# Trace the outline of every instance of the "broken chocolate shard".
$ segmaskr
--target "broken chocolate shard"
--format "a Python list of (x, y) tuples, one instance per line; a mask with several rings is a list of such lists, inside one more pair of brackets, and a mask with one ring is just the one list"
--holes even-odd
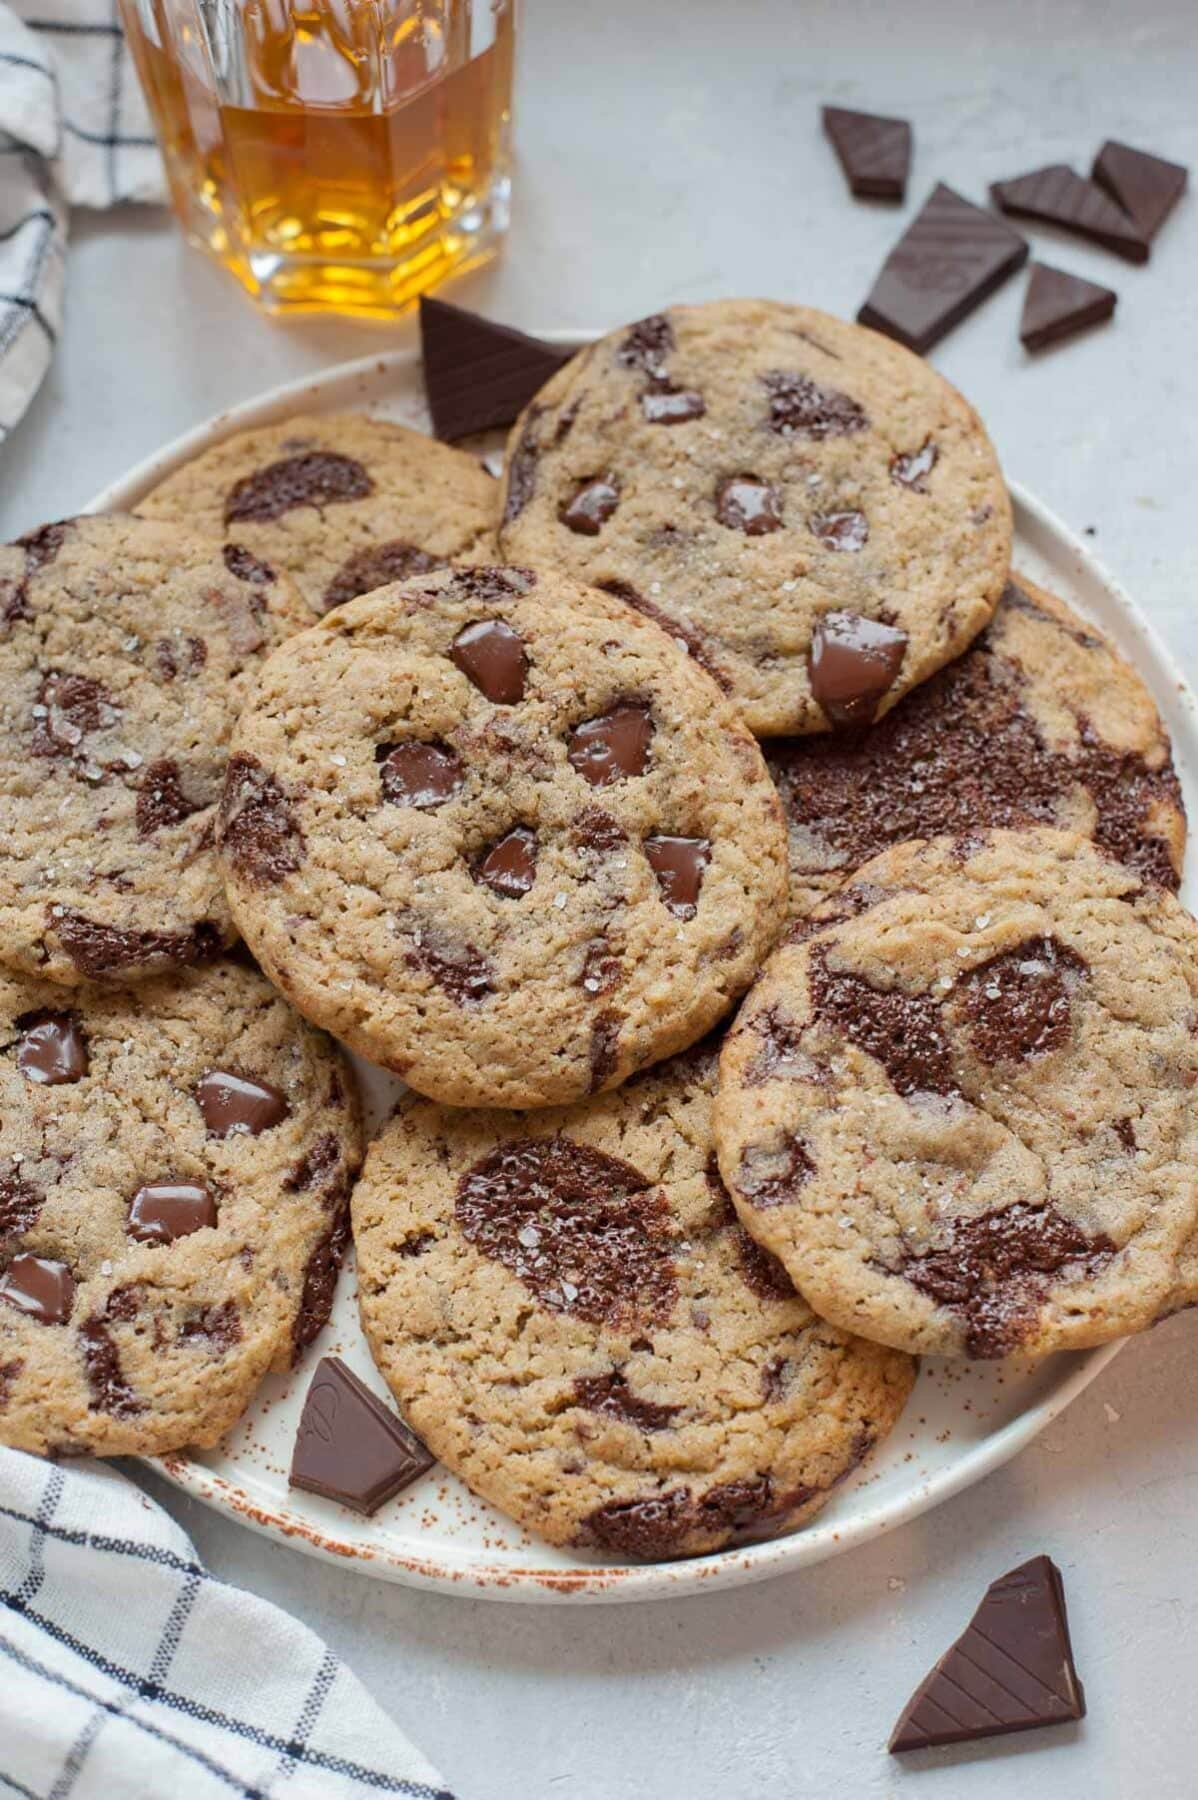
[(1081, 1719), (1085, 1714), (1084, 1694), (1074, 1666), (1061, 1575), (1049, 1557), (1040, 1554), (992, 1583), (964, 1633), (951, 1647), (917, 1689), (898, 1720), (888, 1746), (893, 1754), (968, 1741)]
[(924, 354), (1023, 264), (1029, 253), (1028, 243), (1015, 229), (991, 213), (973, 204), (940, 183), (891, 251), (857, 317), (859, 322), (886, 334), (913, 350)]
[(1108, 140), (1097, 154), (1091, 173), (1092, 180), (1105, 190), (1134, 223), (1144, 239), (1151, 241), (1185, 190), (1189, 173), (1185, 167), (1114, 140)]
[(992, 184), (990, 191), (994, 203), (1003, 211), (1054, 225), (1109, 249), (1131, 261), (1141, 263), (1148, 259), (1148, 242), (1133, 220), (1098, 187), (1065, 164), (1051, 164), (1022, 176)]
[(510, 424), (556, 370), (572, 358), (578, 347), (550, 344), (509, 327), (500, 325), (445, 302), (424, 296), (420, 303), (420, 322), (425, 388), (436, 437), (449, 441), (492, 427)]
[(289, 1478), (290, 1486), (339, 1502), (367, 1516), (430, 1469), (436, 1461), (421, 1441), (338, 1357), (324, 1357), (319, 1364), (308, 1390), (300, 1420)]
[(1030, 269), (1019, 334), (1026, 349), (1036, 350), (1110, 318), (1115, 310), (1117, 295), (1110, 289), (1041, 263), (1033, 263)]
[(822, 112), (824, 130), (835, 150), (853, 194), (859, 197), (902, 200), (910, 167), (913, 133), (909, 123), (901, 119), (824, 106)]

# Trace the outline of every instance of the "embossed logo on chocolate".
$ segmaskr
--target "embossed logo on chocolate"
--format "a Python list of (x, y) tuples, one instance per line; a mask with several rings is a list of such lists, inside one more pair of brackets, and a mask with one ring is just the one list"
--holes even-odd
[(927, 479), (938, 460), (938, 448), (931, 440), (927, 440), (920, 449), (912, 452), (896, 454), (889, 465), (890, 479), (897, 485), (903, 486), (922, 494), (928, 493)]
[(843, 609), (822, 614), (813, 628), (809, 665), (812, 694), (834, 727), (871, 723), (880, 700), (892, 684), (901, 667), (908, 639), (904, 631)]
[(606, 1373), (576, 1378), (573, 1385), (576, 1403), (587, 1411), (622, 1421), (650, 1433), (670, 1428), (678, 1414), (684, 1410), (680, 1405), (654, 1402), (634, 1392), (622, 1370), (614, 1369)]
[(616, 362), (627, 368), (639, 370), (656, 379), (664, 379), (666, 372), (666, 360), (675, 348), (675, 337), (670, 319), (664, 313), (647, 317), (635, 323), (629, 328), (616, 353)]
[(456, 636), (450, 651), (451, 659), (481, 693), (494, 704), (511, 705), (524, 700), (528, 663), (524, 641), (516, 631), (502, 620), (492, 619), (469, 624)]
[(147, 767), (138, 788), (135, 811), (138, 836), (143, 839), (152, 835), (160, 829), (181, 823), (204, 807), (205, 802), (189, 799), (185, 793), (179, 768), (172, 759), (157, 759)]
[(439, 743), (414, 741), (376, 746), (375, 759), (379, 766), (380, 784), (384, 800), (394, 804), (429, 810), (444, 804), (460, 791), (464, 782), (464, 770), (460, 759), (454, 751)]
[(221, 852), (238, 874), (255, 886), (275, 885), (300, 867), (304, 856), (305, 840), (284, 789), (275, 777), (254, 757), (239, 753), (229, 760), (220, 808), (219, 843)]
[(920, 1092), (948, 1095), (958, 1093), (949, 1046), (943, 1027), (939, 1002), (929, 994), (910, 994), (898, 988), (879, 990), (858, 974), (830, 967), (828, 946), (815, 945), (809, 961), (809, 985), (815, 1018), (828, 1023), (882, 1066), (896, 1092), (905, 1096)]
[(862, 407), (845, 393), (822, 386), (805, 375), (783, 371), (771, 371), (761, 378), (769, 396), (769, 428), (775, 432), (787, 436), (796, 435), (819, 441), (835, 436), (848, 435), (867, 429), (869, 421)]
[(863, 549), (868, 540), (869, 534), (868, 524), (864, 514), (854, 509), (830, 513), (812, 515), (808, 522), (812, 533), (831, 550), (843, 553), (855, 553)]
[[(84, 739), (88, 734), (112, 726), (118, 721), (121, 711), (114, 698), (102, 684), (88, 676), (53, 670), (43, 675), (32, 711), (31, 753), (40, 758), (85, 758)], [(96, 777), (103, 772), (97, 767)]]
[(254, 585), (270, 585), (277, 579), (275, 571), (270, 565), (253, 555), (241, 545), (234, 543), (225, 543), (222, 553), (226, 569), (236, 578)]
[(535, 831), (519, 825), (496, 842), (478, 859), (473, 868), (475, 878), (505, 898), (519, 898), (531, 890), (535, 879), (537, 856), (537, 837)]
[(127, 1233), (139, 1241), (150, 1243), (168, 1243), (201, 1229), (215, 1225), (217, 1217), (216, 1204), (210, 1189), (202, 1183), (183, 1180), (166, 1180), (142, 1185), (133, 1196), (127, 1219)]
[(603, 525), (614, 514), (619, 502), (619, 487), (611, 480), (599, 478), (581, 484), (572, 496), (559, 510), (559, 520), (577, 535), (598, 536)]
[(447, 566), (445, 561), (404, 540), (396, 539), (366, 546), (356, 551), (339, 569), (326, 588), (322, 597), (323, 607), (327, 611), (378, 588)]
[(705, 416), (706, 406), (704, 396), (696, 390), (681, 390), (662, 385), (651, 389), (641, 395), (641, 410), (646, 423), (667, 426), (689, 422)]
[(1070, 947), (1048, 936), (1029, 940), (974, 968), (958, 984), (972, 1047), (984, 1062), (992, 1064), (1010, 1060), (1023, 1060), (1063, 1048), (1071, 1039), (1071, 993), (1088, 972), (1088, 964)]
[(591, 786), (602, 787), (643, 774), (647, 766), (654, 728), (649, 706), (641, 702), (626, 702), (617, 705), (607, 712), (576, 727), (569, 736), (567, 750), (569, 762)]
[(738, 530), (749, 536), (765, 535), (780, 529), (783, 524), (780, 495), (776, 489), (752, 475), (741, 475), (727, 478), (719, 485), (716, 495), (716, 514), (719, 521), (728, 528)]
[(43, 1010), (24, 1014), (15, 1021), (19, 1036), (16, 1059), (18, 1068), (28, 1081), (41, 1085), (73, 1084), (87, 1075), (89, 1067), (87, 1040), (78, 1016), (75, 1012)]
[(656, 876), (667, 908), (680, 918), (694, 917), (704, 874), (712, 856), (710, 840), (658, 834), (643, 839), (644, 854)]
[(301, 506), (321, 507), (368, 498), (374, 491), (374, 483), (361, 463), (338, 453), (312, 450), (277, 461), (238, 480), (227, 495), (224, 513), (225, 526), (240, 521), (264, 522), (274, 520)]
[(281, 1123), (289, 1114), (289, 1107), (282, 1090), (261, 1078), (222, 1068), (214, 1068), (204, 1073), (194, 1089), (194, 1097), (210, 1135), (221, 1138), (237, 1135), (257, 1136)]
[(815, 1172), (815, 1164), (805, 1143), (793, 1134), (779, 1132), (771, 1142), (747, 1147), (742, 1154), (736, 1175), (737, 1191), (756, 1208), (770, 1208), (797, 1203), (803, 1186)]
[(74, 1300), (75, 1282), (69, 1268), (61, 1262), (26, 1254), (14, 1257), (0, 1276), (0, 1299), (40, 1324), (63, 1324), (69, 1320)]
[(459, 1182), (455, 1204), (456, 1220), (467, 1241), (517, 1275), (547, 1308), (597, 1324), (621, 1328), (667, 1322), (677, 1301), (671, 1220), (664, 1194), (631, 1164), (564, 1136), (510, 1141), (479, 1161)]

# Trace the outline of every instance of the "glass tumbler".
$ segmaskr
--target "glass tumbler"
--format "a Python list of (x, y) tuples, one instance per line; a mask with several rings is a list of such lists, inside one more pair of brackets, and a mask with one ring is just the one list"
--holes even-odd
[(165, 0), (120, 0), (125, 28), (164, 154), (174, 207), (189, 240), (213, 254), (271, 311), (330, 311), (389, 317), (441, 279), (493, 255), (507, 226), (510, 189), (510, 124), (516, 0)]

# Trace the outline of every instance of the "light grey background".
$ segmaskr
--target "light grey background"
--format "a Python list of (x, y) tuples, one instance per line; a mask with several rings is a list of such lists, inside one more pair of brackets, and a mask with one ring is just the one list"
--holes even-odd
[[(421, 1595), (317, 1565), (157, 1488), (218, 1573), (279, 1601), (326, 1635), (469, 1800), (798, 1800), (907, 1794), (973, 1800), (1025, 1790), (1068, 1800), (1192, 1795), (1198, 1786), (1192, 1722), (1198, 1664), (1198, 1426), (1194, 1406), (1198, 1319), (1182, 1317), (1129, 1346), (1102, 1379), (1021, 1458), (980, 1487), (880, 1543), (814, 1570), (735, 1593), (643, 1607), (535, 1610)], [(755, 292), (853, 313), (905, 212), (850, 201), (817, 121), (823, 99), (911, 116), (917, 129), (912, 204), (940, 177), (980, 200), (987, 182), (1054, 160), (1087, 161), (1108, 134), (1198, 166), (1193, 0), (907, 0), (903, 5), (862, 0), (528, 0), (519, 97), (519, 170), (514, 232), (501, 265), (462, 284), (453, 296), (527, 327), (609, 325), (672, 300)], [(980, 407), (1009, 471), (1094, 542), (1191, 671), (1198, 666), (1195, 299), (1198, 201), (1186, 201), (1142, 270), (1045, 230), (1032, 232), (1036, 254), (1118, 288), (1116, 323), (1031, 361), (1016, 341), (1024, 278), (1017, 278), (938, 349), (934, 360)], [(260, 319), (226, 278), (183, 249), (163, 217), (126, 214), (75, 223), (66, 341), (30, 417), (0, 454), (0, 536), (64, 513), (173, 434), (273, 383), (406, 339), (409, 325), (383, 331), (320, 321), (281, 328)], [(894, 1714), (998, 1572), (1044, 1548), (1063, 1566), (1091, 1715), (1082, 1726), (898, 1766), (882, 1752)]]

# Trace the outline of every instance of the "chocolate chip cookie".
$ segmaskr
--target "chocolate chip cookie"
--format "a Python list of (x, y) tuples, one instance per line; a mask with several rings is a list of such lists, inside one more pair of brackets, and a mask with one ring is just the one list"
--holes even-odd
[(64, 982), (136, 979), (212, 959), (235, 937), (211, 841), (231, 728), (254, 670), (277, 644), (313, 618), (290, 582), (267, 566), (224, 555), (209, 542), (160, 523), (124, 517), (85, 517), (44, 527), (0, 551), (0, 785), (6, 824), (0, 870), (0, 962), (15, 970)]
[(515, 425), (508, 450), (499, 544), (508, 558), (572, 572), (661, 620), (725, 688), (757, 735), (813, 732), (870, 722), (965, 647), (994, 611), (1007, 576), (1012, 530), (1010, 506), (993, 451), (977, 415), (929, 365), (884, 337), (808, 309), (761, 301), (722, 301), (671, 309), (604, 337), (551, 378)]
[(69, 994), (47, 982), (0, 975), (0, 1443), (40, 1453), (142, 1454), (213, 1443), (240, 1415), (267, 1369), (288, 1367), (327, 1319), (348, 1225), (347, 1193), (360, 1159), (360, 1129), (351, 1078), (336, 1048), (300, 1020), (256, 971), (235, 961), (127, 989), (86, 988)]
[(1114, 861), (1079, 834), (1038, 830), (904, 844), (867, 863), (769, 962), (724, 1048), (715, 1128), (721, 1169), (746, 1228), (781, 1260), (812, 1306), (841, 1327), (908, 1350), (983, 1357), (1082, 1348), (1146, 1327), (1174, 1286), (1179, 1255), (1198, 1223), (1198, 926), (1171, 894)]
[(568, 1109), (518, 1117), (497, 1112), (461, 1113), (409, 1098), (372, 1147), (352, 1204), (363, 1322), (376, 1360), (408, 1419), (432, 1450), (479, 1493), (549, 1541), (623, 1557), (672, 1558), (775, 1534), (810, 1518), (896, 1420), (913, 1383), (910, 1359), (842, 1333), (813, 1316), (778, 1263), (740, 1228), (715, 1166), (710, 1125), (718, 1045), (709, 1040), (614, 1092)]
[(779, 930), (786, 902), (786, 837), (779, 804), (757, 746), (709, 678), (656, 626), (615, 599), (548, 572), (480, 567), (415, 579), (349, 603), (273, 656), (237, 727), (218, 831), (234, 916), (267, 972), (305, 1014), (430, 1097), (455, 1105), (533, 1106), (567, 1102), (612, 1085), (700, 1037), (748, 984)]
[(875, 725), (843, 734), (772, 740), (763, 748), (786, 809), (790, 838), (793, 912), (801, 917), (864, 862), (900, 841), (984, 828), (1049, 825), (1086, 834), (1148, 882), (1177, 889), (1185, 837), (1185, 815), (1165, 729), (1141, 679), (1103, 636), (1052, 595), (1019, 576), (1009, 584), (992, 622), (962, 656), (925, 682)]
[(376, 588), (459, 560), (474, 561), (492, 554), (496, 502), (495, 483), (474, 457), (401, 426), (360, 414), (301, 417), (234, 435), (177, 470), (142, 500), (139, 511), (220, 537), (230, 557), (263, 562), (290, 575), (318, 614)]

